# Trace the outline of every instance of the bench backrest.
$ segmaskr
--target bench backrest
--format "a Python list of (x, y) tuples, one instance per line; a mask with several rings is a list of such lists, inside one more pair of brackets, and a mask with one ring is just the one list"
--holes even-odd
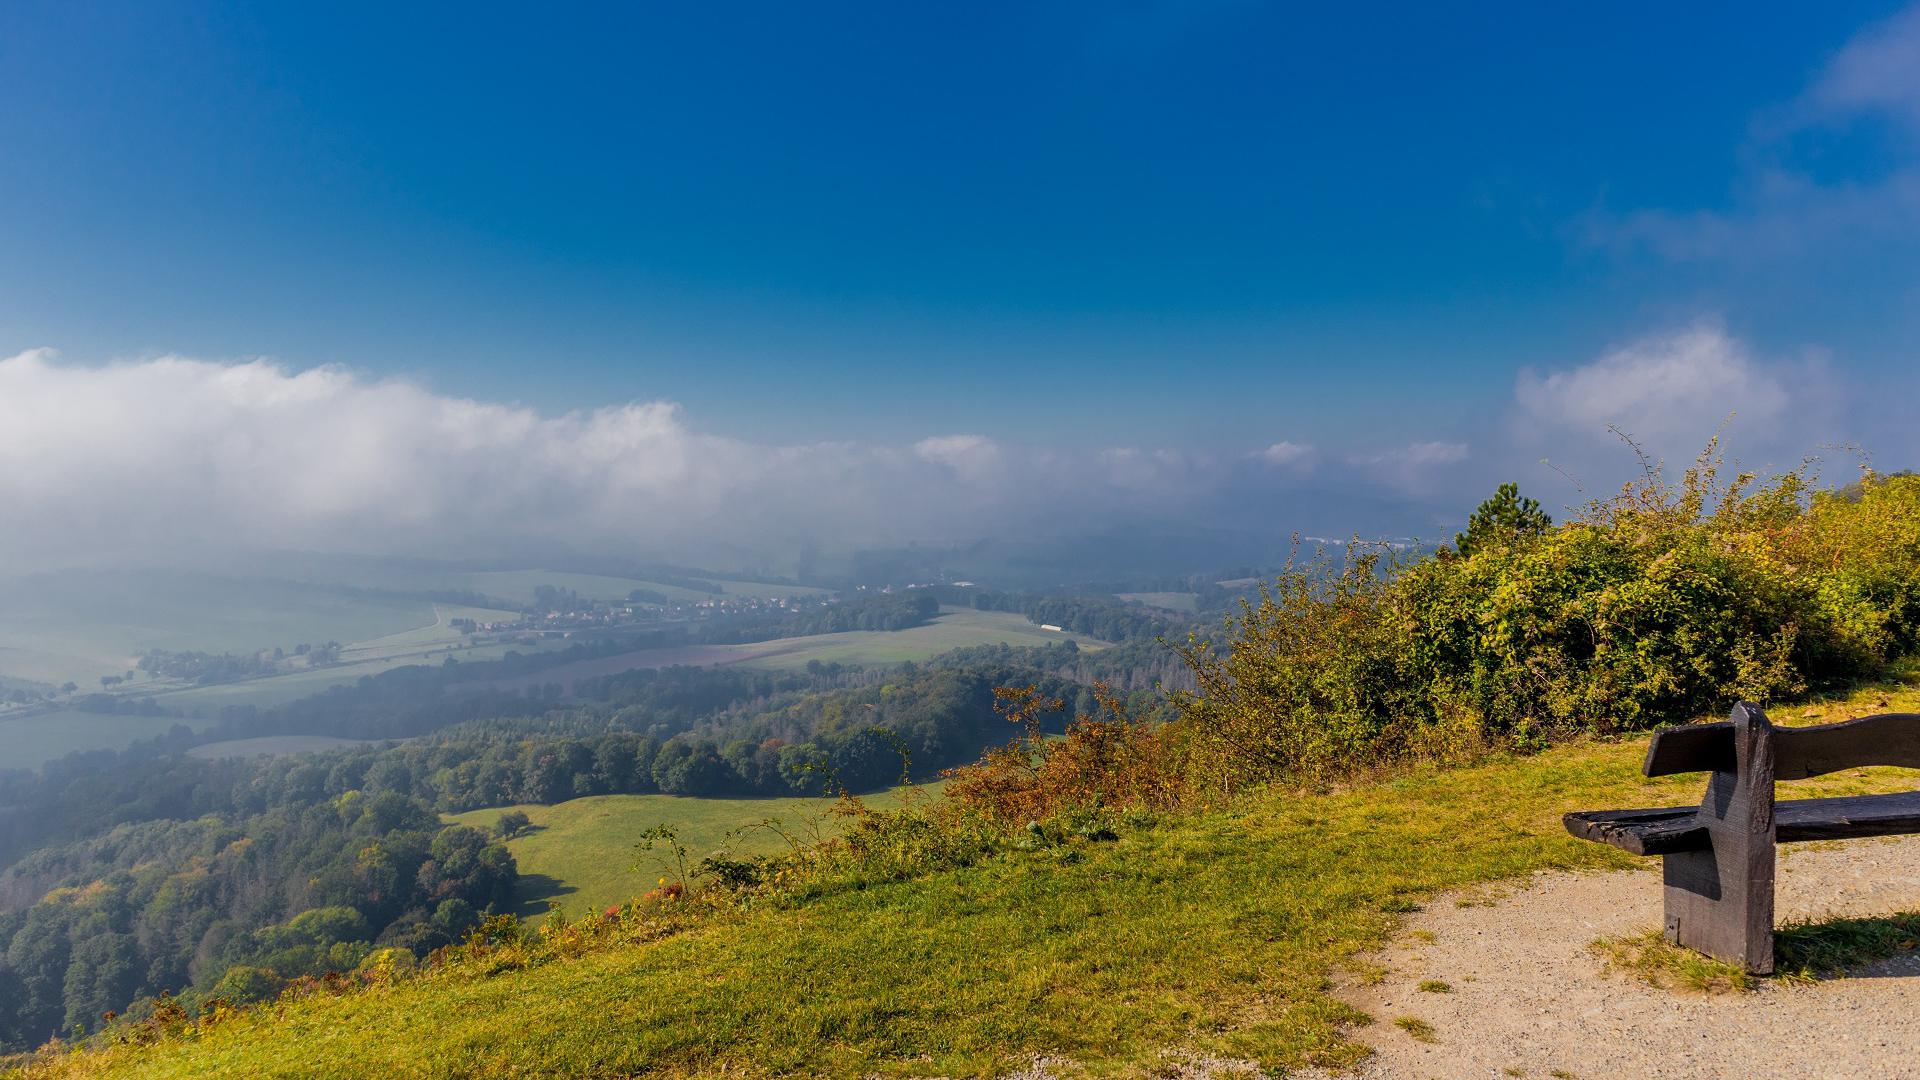
[[(1898, 712), (1838, 723), (1800, 728), (1771, 728), (1774, 780), (1804, 779), (1850, 768), (1873, 766), (1920, 767), (1920, 714)], [(1644, 767), (1645, 776), (1653, 777), (1691, 772), (1735, 772), (1735, 726), (1731, 721), (1672, 728), (1657, 734), (1650, 745)], [(1768, 723), (1757, 707), (1743, 703), (1735, 707), (1750, 710), (1760, 723)]]

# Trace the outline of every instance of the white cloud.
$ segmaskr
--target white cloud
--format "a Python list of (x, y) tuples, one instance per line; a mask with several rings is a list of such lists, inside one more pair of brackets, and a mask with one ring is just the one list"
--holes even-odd
[(1271, 467), (1284, 470), (1305, 471), (1312, 469), (1318, 460), (1318, 450), (1312, 445), (1283, 440), (1272, 444), (1255, 455), (1258, 460)]
[(0, 572), (131, 556), (160, 561), (232, 550), (303, 550), (480, 558), (533, 557), (548, 551), (701, 561), (716, 551), (779, 556), (805, 537), (835, 547), (1099, 531), (1123, 525), (1270, 530), (1407, 528), (1454, 519), (1500, 480), (1518, 479), (1547, 495), (1553, 479), (1537, 468), (1543, 455), (1599, 484), (1634, 467), (1605, 429), (1615, 423), (1658, 453), (1690, 455), (1730, 411), (1740, 412), (1738, 450), (1779, 445), (1790, 460), (1832, 436), (1861, 437), (1815, 421), (1840, 415), (1835, 381), (1815, 362), (1764, 361), (1711, 321), (1635, 340), (1579, 365), (1518, 376), (1507, 423), (1474, 442), (1419, 438), (1387, 447), (1325, 447), (1289, 440), (1231, 453), (1151, 446), (1053, 447), (1014, 444), (976, 433), (948, 433), (890, 444), (834, 440), (769, 445), (705, 432), (672, 402), (633, 402), (551, 416), (523, 406), (445, 396), (404, 380), (372, 380), (340, 366), (296, 371), (267, 361), (225, 365), (176, 357), (95, 366), (64, 363), (43, 350), (0, 360)]
[(1738, 415), (1748, 427), (1778, 424), (1792, 401), (1785, 372), (1759, 364), (1745, 347), (1716, 323), (1703, 322), (1674, 331), (1648, 336), (1611, 350), (1588, 364), (1546, 374), (1524, 369), (1516, 380), (1515, 403), (1524, 435), (1593, 440), (1610, 438), (1609, 427), (1616, 427), (1651, 446), (1670, 450), (1678, 444), (1700, 444), (1728, 415)]
[(1768, 473), (1798, 467), (1810, 455), (1832, 457), (1830, 476), (1845, 476), (1854, 459), (1838, 446), (1853, 444), (1900, 462), (1909, 440), (1895, 428), (1867, 422), (1842, 376), (1830, 367), (1824, 351), (1810, 348), (1784, 360), (1761, 356), (1717, 321), (1709, 320), (1653, 333), (1609, 349), (1586, 363), (1552, 371), (1522, 370), (1516, 379), (1501, 458), (1508, 463), (1509, 476), (1548, 494), (1566, 484), (1570, 505), (1607, 490), (1636, 472), (1636, 461), (1619, 436), (1624, 434), (1656, 461), (1677, 464), (1693, 460), (1717, 433), (1723, 435), (1720, 450), (1741, 467)]
[[(1376, 483), (1398, 491), (1405, 497), (1431, 497), (1439, 493), (1443, 473), (1449, 473), (1472, 457), (1471, 448), (1466, 443), (1443, 441), (1420, 441), (1389, 450), (1352, 455), (1348, 460), (1361, 474)], [(1446, 483), (1444, 488), (1452, 488), (1454, 483)]]
[[(174, 357), (99, 365), (66, 364), (44, 349), (0, 360), (0, 501), (9, 525), (0, 532), (0, 556), (12, 569), (95, 559), (283, 549), (483, 557), (545, 549), (696, 558), (716, 542), (743, 549), (810, 536), (838, 545), (969, 539), (1015, 530), (1105, 527), (1120, 522), (1159, 520), (1204, 526), (1207, 508), (1242, 505), (1281, 528), (1310, 505), (1275, 497), (1272, 479), (1296, 475), (1318, 459), (1317, 449), (1283, 442), (1249, 455), (1215, 456), (1187, 449), (1123, 446), (1086, 450), (1010, 445), (976, 433), (936, 435), (900, 445), (829, 441), (772, 446), (703, 432), (672, 402), (634, 402), (552, 416), (521, 406), (441, 395), (405, 380), (371, 380), (341, 366), (295, 371), (268, 361), (229, 364)], [(1399, 454), (1411, 465), (1450, 461), (1446, 451), (1416, 448)]]
[(1920, 130), (1920, 5), (1915, 5), (1861, 31), (1836, 54), (1806, 93), (1801, 105), (1812, 121), (1863, 111), (1882, 111)]
[(1401, 463), (1412, 468), (1424, 468), (1451, 465), (1463, 462), (1470, 456), (1468, 444), (1436, 441), (1412, 443), (1396, 455), (1388, 455), (1389, 461), (1396, 458)]
[(975, 485), (989, 484), (1003, 478), (1004, 451), (996, 442), (984, 436), (969, 434), (927, 437), (914, 445), (914, 453), (919, 459), (943, 466), (959, 479)]

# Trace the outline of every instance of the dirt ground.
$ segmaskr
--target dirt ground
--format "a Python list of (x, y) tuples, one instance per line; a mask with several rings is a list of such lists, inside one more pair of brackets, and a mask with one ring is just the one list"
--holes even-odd
[[(1499, 889), (1442, 897), (1410, 916), (1394, 945), (1373, 959), (1389, 971), (1383, 982), (1342, 992), (1377, 1021), (1354, 1034), (1377, 1051), (1356, 1073), (1366, 1080), (1511, 1077), (1628, 1080), (1632, 1078), (1920, 1078), (1920, 950), (1811, 986), (1770, 985), (1751, 993), (1710, 994), (1653, 988), (1626, 972), (1607, 973), (1591, 942), (1657, 928), (1661, 921), (1661, 889), (1657, 873), (1630, 871), (1594, 874), (1549, 873)], [(1920, 836), (1782, 847), (1777, 893), (1778, 921), (1920, 910)], [(1395, 1024), (1404, 1017), (1432, 1026), (1427, 1042)], [(1420, 991), (1423, 980), (1442, 980), (1451, 992)]]

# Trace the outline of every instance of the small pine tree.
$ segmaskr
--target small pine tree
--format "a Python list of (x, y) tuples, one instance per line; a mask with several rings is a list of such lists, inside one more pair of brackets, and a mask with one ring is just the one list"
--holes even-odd
[(1460, 555), (1466, 556), (1486, 547), (1511, 543), (1519, 539), (1544, 534), (1552, 525), (1551, 517), (1542, 511), (1537, 501), (1519, 495), (1517, 484), (1510, 482), (1500, 485), (1495, 495), (1482, 503), (1470, 518), (1465, 532), (1456, 535), (1455, 547)]

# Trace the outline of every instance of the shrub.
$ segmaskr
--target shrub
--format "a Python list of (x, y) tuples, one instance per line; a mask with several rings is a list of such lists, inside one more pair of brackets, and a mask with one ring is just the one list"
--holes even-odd
[(1793, 698), (1813, 685), (1857, 678), (1915, 650), (1920, 636), (1920, 478), (1867, 476), (1845, 492), (1814, 491), (1804, 468), (1760, 482), (1751, 473), (1725, 478), (1716, 445), (1711, 444), (1676, 485), (1650, 464), (1641, 478), (1557, 528), (1510, 484), (1480, 508), (1456, 549), (1412, 559), (1355, 545), (1338, 561), (1324, 554), (1296, 561), (1224, 623), (1217, 638), (1194, 635), (1175, 647), (1195, 675), (1197, 690), (1173, 695), (1182, 717), (1164, 739), (1183, 743), (1190, 778), (1223, 790), (1280, 778), (1313, 780), (1416, 756), (1449, 757), (1493, 744), (1527, 748), (1576, 733), (1610, 733), (1684, 721), (1742, 699), (1763, 702)]
[(1035, 686), (996, 688), (996, 708), (1008, 721), (1023, 725), (1022, 738), (985, 752), (979, 763), (946, 771), (948, 798), (1002, 826), (1050, 818), (1076, 809), (1140, 807), (1159, 809), (1177, 802), (1183, 787), (1177, 764), (1176, 748), (1168, 728), (1134, 722), (1123, 704), (1102, 684), (1093, 690), (1099, 713), (1072, 721), (1063, 736), (1049, 739), (1044, 732), (1046, 715), (1066, 709), (1064, 700), (1043, 697)]

